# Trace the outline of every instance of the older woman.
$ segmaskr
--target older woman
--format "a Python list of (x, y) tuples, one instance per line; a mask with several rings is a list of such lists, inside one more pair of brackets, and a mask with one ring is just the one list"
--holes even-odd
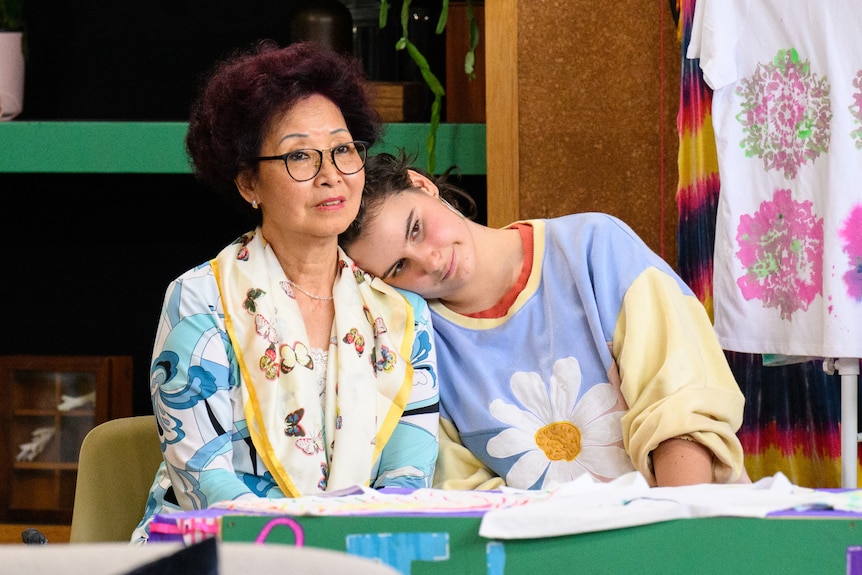
[(429, 487), (437, 454), (437, 409), (436, 360), (428, 309), (422, 298), (404, 294), (362, 273), (337, 245), (337, 238), (357, 215), (364, 183), (364, 166), (368, 148), (378, 140), (381, 124), (367, 97), (360, 63), (312, 44), (298, 43), (282, 49), (266, 41), (249, 52), (234, 55), (213, 68), (193, 106), (186, 143), (197, 177), (259, 215), (260, 225), (234, 241), (212, 259), (181, 275), (168, 287), (156, 337), (151, 370), (151, 392), (165, 459), (155, 478), (144, 517), (132, 541), (146, 541), (153, 514), (172, 509), (202, 509), (218, 501), (262, 497), (294, 497), (356, 485)]

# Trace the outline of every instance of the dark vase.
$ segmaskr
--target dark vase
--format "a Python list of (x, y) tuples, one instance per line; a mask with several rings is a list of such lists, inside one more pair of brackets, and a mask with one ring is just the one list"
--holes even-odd
[(299, 4), (292, 14), (290, 22), (290, 34), (291, 42), (308, 41), (316, 42), (327, 46), (338, 52), (353, 53), (353, 29), (352, 16), (350, 10), (338, 0), (308, 0)]

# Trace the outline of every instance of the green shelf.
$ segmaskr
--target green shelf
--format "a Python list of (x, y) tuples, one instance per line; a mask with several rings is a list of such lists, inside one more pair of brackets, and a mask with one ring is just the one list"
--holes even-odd
[[(143, 173), (182, 174), (191, 173), (184, 147), (187, 122), (40, 121), (0, 121), (0, 172), (14, 173)], [(441, 172), (454, 165), (465, 175), (482, 175), (486, 173), (485, 124), (440, 124), (437, 132), (436, 171)], [(427, 167), (428, 157), (424, 147), (429, 124), (419, 123), (392, 123), (386, 125), (383, 141), (371, 151), (393, 152), (403, 148), (417, 156), (417, 166)]]

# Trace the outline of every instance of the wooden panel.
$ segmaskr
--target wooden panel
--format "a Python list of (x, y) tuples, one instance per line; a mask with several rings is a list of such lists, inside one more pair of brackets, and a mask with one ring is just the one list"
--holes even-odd
[(472, 7), (473, 16), (479, 29), (479, 43), (475, 50), (474, 78), (466, 74), (464, 66), (467, 52), (469, 48), (469, 33), (467, 17), (467, 7), (465, 2), (450, 2), (446, 31), (446, 122), (455, 123), (484, 123), (486, 118), (485, 85), (485, 49), (486, 43), (483, 37), (484, 21), (484, 6), (474, 0)]
[(401, 122), (420, 122), (424, 111), (420, 109), (420, 93), (424, 88), (423, 84), (416, 82), (369, 82), (375, 108), (381, 116), (382, 121), (386, 123)]
[(678, 105), (680, 48), (667, 2), (647, 3), (632, 0), (610, 3), (596, 3), (579, 0), (563, 3), (546, 0), (505, 0), (486, 4), (487, 122), (488, 221), (494, 227), (520, 218), (553, 217), (575, 212), (600, 211), (620, 217), (673, 266), (676, 260), (676, 157), (678, 149), (675, 122)]
[[(110, 359), (110, 368), (109, 381), (116, 383), (113, 385), (109, 386), (109, 410), (106, 419), (113, 419), (130, 416), (133, 412), (132, 384), (133, 380), (133, 356), (112, 356)], [(115, 384), (119, 382), (129, 382), (126, 384)]]
[(26, 529), (31, 527), (36, 529), (42, 533), (47, 539), (49, 543), (68, 543), (70, 535), (70, 525), (34, 524), (10, 524), (0, 524), (0, 544), (14, 543), (23, 544), (22, 533)]
[(491, 0), (485, 5), (486, 124), (487, 204), (488, 226), (499, 227), (520, 218), (519, 176), (518, 91), (518, 0)]

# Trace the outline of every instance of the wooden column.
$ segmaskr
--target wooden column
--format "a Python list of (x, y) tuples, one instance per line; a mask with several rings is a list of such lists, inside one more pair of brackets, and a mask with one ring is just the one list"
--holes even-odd
[(486, 145), (488, 224), (493, 227), (499, 227), (518, 219), (520, 215), (519, 186), (518, 81), (518, 0), (491, 0), (485, 4), (485, 23), (484, 40), (486, 44), (485, 58), (486, 66)]

